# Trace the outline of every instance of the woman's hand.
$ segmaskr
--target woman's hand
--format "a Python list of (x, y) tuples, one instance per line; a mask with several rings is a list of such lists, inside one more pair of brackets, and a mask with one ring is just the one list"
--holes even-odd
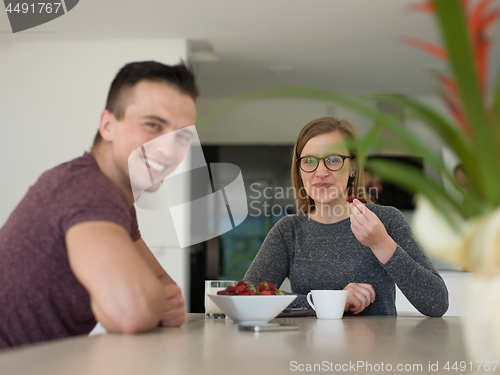
[(351, 229), (354, 234), (360, 243), (370, 248), (382, 264), (386, 263), (393, 254), (397, 247), (396, 243), (388, 234), (383, 224), (375, 214), (356, 198), (349, 206), (351, 213), (350, 215)]
[(349, 292), (348, 294), (344, 312), (351, 311), (355, 314), (357, 314), (364, 310), (369, 304), (374, 302), (375, 298), (375, 292), (372, 285), (368, 284), (358, 283), (350, 283), (343, 289)]

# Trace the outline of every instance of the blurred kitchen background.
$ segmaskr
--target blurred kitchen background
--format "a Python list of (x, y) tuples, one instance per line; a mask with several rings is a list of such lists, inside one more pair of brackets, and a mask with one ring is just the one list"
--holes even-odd
[[(372, 91), (411, 95), (447, 113), (434, 91), (433, 70), (447, 70), (446, 66), (430, 56), (403, 44), (400, 37), (408, 35), (439, 44), (435, 25), (428, 15), (408, 12), (408, 6), (417, 0), (276, 0), (232, 1), (228, 0), (149, 2), (125, 0), (84, 0), (64, 16), (32, 29), (12, 34), (5, 11), (0, 14), (0, 145), (4, 158), (0, 164), (2, 180), (0, 187), (0, 226), (42, 172), (62, 162), (78, 156), (90, 148), (111, 81), (119, 68), (130, 61), (153, 59), (169, 64), (184, 60), (191, 62), (197, 74), (201, 95), (197, 103), (199, 115), (237, 94), (259, 88), (294, 85), (332, 90), (356, 96)], [(275, 98), (244, 103), (222, 114), (205, 125), (197, 128), (207, 163), (233, 163), (241, 169), (248, 197), (249, 215), (240, 226), (214, 239), (180, 249), (169, 212), (137, 209), (143, 237), (165, 268), (180, 285), (188, 303), (188, 311), (203, 312), (203, 279), (241, 279), (268, 231), (279, 218), (293, 211), (293, 196), (288, 192), (291, 148), (300, 129), (311, 119), (331, 115), (350, 120), (362, 136), (372, 124), (369, 120), (330, 103), (307, 99), (285, 99)], [(433, 135), (398, 109), (380, 106), (381, 110), (399, 114), (416, 136), (421, 138), (454, 169), (457, 161)], [(418, 163), (427, 174), (436, 174), (425, 161), (401, 148), (387, 133), (371, 154), (381, 157), (395, 157)], [(411, 221), (411, 199), (403, 191), (388, 193), (381, 203), (399, 206)], [(454, 283), (464, 275), (444, 264), (435, 262), (454, 294)], [(500, 61), (499, 45), (493, 45), (491, 66), (498, 66)], [(270, 215), (260, 214), (266, 205), (275, 209)], [(459, 314), (459, 310), (450, 308), (449, 314)], [(384, 191), (390, 192), (392, 187), (384, 185)], [(284, 196), (275, 194), (283, 188)], [(185, 212), (186, 221), (193, 214)]]

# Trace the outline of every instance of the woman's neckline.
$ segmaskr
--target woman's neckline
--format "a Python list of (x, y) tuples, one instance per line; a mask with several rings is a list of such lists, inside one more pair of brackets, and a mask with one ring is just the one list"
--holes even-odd
[[(339, 224), (350, 220), (350, 218), (349, 216), (346, 218), (336, 221), (329, 223), (324, 223), (314, 219), (314, 218), (309, 217), (308, 213), (302, 212), (302, 215), (305, 220), (309, 221), (322, 225), (330, 225)], [(366, 205), (370, 205), (368, 202)]]
[(329, 223), (324, 223), (316, 220), (310, 217), (305, 213), (302, 213), (303, 218), (307, 221), (312, 222), (316, 224), (323, 225), (333, 225), (342, 223), (350, 220), (349, 217), (342, 219), (341, 220)]

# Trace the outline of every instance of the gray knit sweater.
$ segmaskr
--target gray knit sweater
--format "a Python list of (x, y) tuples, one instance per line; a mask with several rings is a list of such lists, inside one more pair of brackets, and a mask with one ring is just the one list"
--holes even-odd
[[(384, 225), (388, 233), (398, 245), (394, 255), (384, 264), (380, 263), (372, 251), (357, 240), (350, 228), (350, 219), (331, 224), (322, 224), (310, 219), (304, 214), (286, 216), (276, 223), (267, 236), (243, 279), (253, 283), (266, 281), (280, 286), (287, 276), (290, 280), (292, 292), (299, 296), (289, 307), (310, 307), (304, 297), (309, 291), (319, 289), (343, 289), (348, 283), (366, 283), (372, 285), (376, 294), (375, 301), (358, 315), (396, 315), (395, 298), (395, 283), (414, 307), (424, 315), (438, 317), (443, 315), (448, 309), (448, 292), (444, 282), (412, 234), (409, 224), (400, 211), (392, 207), (370, 204), (366, 206), (376, 214)], [(347, 311), (346, 315), (353, 314)]]

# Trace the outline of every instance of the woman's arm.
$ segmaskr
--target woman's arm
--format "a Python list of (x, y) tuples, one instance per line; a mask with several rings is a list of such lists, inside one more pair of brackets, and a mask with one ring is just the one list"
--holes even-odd
[[(244, 280), (257, 284), (263, 281), (267, 281), (280, 286), (285, 278), (289, 276), (291, 255), (294, 248), (294, 234), (293, 217), (288, 217), (280, 221), (271, 229), (253, 262), (244, 277)], [(344, 289), (349, 291), (348, 299), (346, 305), (346, 310), (350, 310), (356, 313), (363, 311), (375, 298), (375, 294), (372, 285), (351, 283)], [(290, 307), (297, 308), (305, 307), (311, 309), (306, 299), (306, 295), (293, 293), (297, 295), (296, 299), (290, 304)], [(311, 269), (310, 272), (315, 273), (317, 269)]]
[[(275, 224), (266, 237), (258, 253), (244, 276), (244, 280), (256, 284), (265, 281), (272, 283), (279, 287), (283, 282), (289, 273), (290, 255), (290, 246), (294, 246), (290, 239), (291, 235), (290, 231), (293, 231), (293, 226), (286, 223), (285, 217)], [(286, 240), (283, 233), (287, 233)]]
[[(364, 239), (360, 240), (364, 245), (370, 247), (386, 271), (393, 279), (403, 293), (416, 309), (423, 314), (429, 316), (441, 316), (448, 310), (448, 292), (444, 282), (415, 238), (407, 221), (402, 213), (398, 209), (385, 207), (385, 213), (381, 215), (380, 220), (383, 224), (383, 230), (395, 244), (390, 244), (379, 231), (377, 236), (372, 236), (372, 242), (374, 237), (381, 239), (377, 244)], [(364, 205), (364, 215), (370, 219), (375, 215)]]
[(383, 266), (388, 273), (394, 280), (396, 284), (402, 292), (415, 308), (422, 314), (433, 317), (440, 317), (445, 314), (448, 309), (449, 304), (448, 297), (448, 291), (446, 285), (431, 263), (430, 265), (434, 270), (427, 268), (412, 258), (406, 250), (408, 246), (404, 249), (399, 245), (392, 258)]

